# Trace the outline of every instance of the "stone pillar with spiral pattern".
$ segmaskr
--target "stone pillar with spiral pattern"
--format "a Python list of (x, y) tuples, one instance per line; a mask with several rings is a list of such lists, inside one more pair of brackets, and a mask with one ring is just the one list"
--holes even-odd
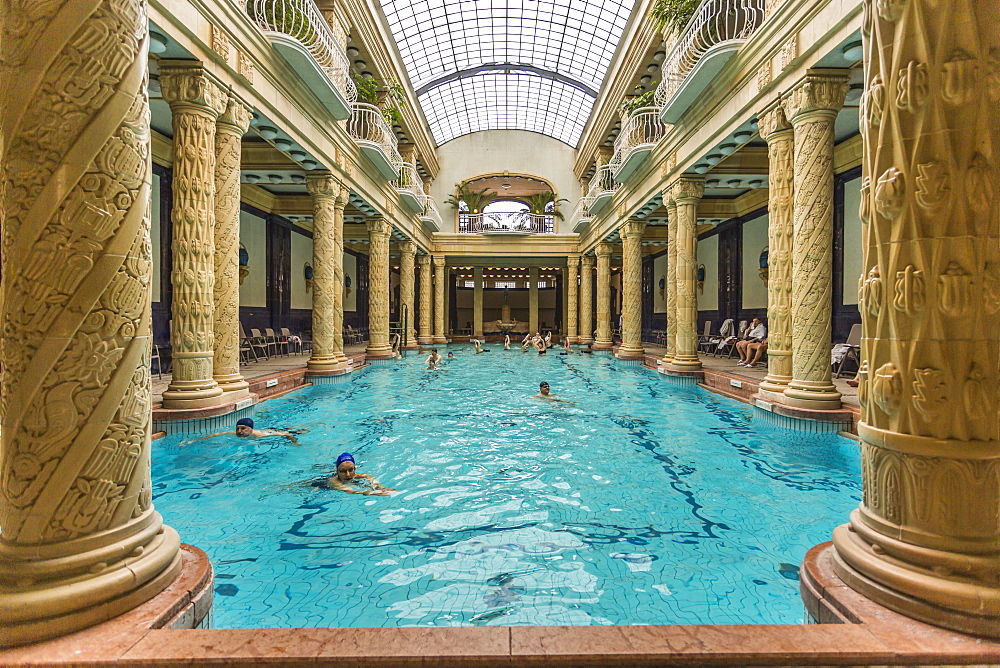
[(171, 274), (172, 296), (171, 324), (172, 378), (162, 396), (164, 409), (209, 408), (223, 402), (223, 391), (213, 378), (215, 307), (214, 291), (215, 275), (215, 140), (217, 118), (226, 109), (227, 98), (221, 87), (208, 77), (201, 65), (195, 61), (160, 61), (160, 81), (163, 98), (169, 103), (172, 114), (173, 140), (172, 267)]
[(390, 357), (392, 353), (389, 338), (389, 242), (392, 226), (385, 218), (373, 217), (367, 220), (369, 239), (369, 343), (365, 352), (367, 357), (374, 358)]
[(579, 343), (578, 324), (579, 280), (579, 271), (580, 259), (578, 255), (573, 254), (567, 257), (567, 269), (566, 273), (567, 297), (566, 311), (567, 317), (567, 337), (570, 344), (574, 344)]
[(592, 347), (596, 350), (612, 350), (613, 344), (611, 326), (611, 310), (610, 297), (611, 279), (610, 260), (612, 252), (612, 244), (605, 242), (600, 242), (595, 249), (596, 261), (596, 280), (597, 284), (596, 315), (597, 322), (596, 331), (596, 338)]
[(841, 407), (841, 395), (832, 382), (830, 351), (832, 338), (833, 216), (834, 175), (833, 171), (834, 123), (848, 91), (848, 74), (841, 70), (812, 70), (787, 95), (782, 102), (785, 114), (794, 128), (793, 229), (791, 317), (792, 331), (792, 378), (784, 392), (784, 403), (801, 408), (835, 411)]
[[(5, 32), (0, 59), (0, 86), (4, 92), (0, 174), (1, 254), (3, 258), (0, 400), (0, 623), (0, 646), (27, 644), (104, 622), (149, 600), (171, 584), (181, 568), (180, 539), (153, 508), (150, 472), (151, 401), (150, 356), (152, 340), (150, 290), (152, 259), (149, 211), (152, 183), (147, 79), (148, 20), (143, 0), (107, 0), (95, 2), (7, 3), (3, 27), (18, 26), (18, 32)], [(201, 248), (197, 256), (207, 264), (214, 259)], [(211, 189), (211, 171), (199, 182)]]
[(794, 134), (781, 106), (777, 105), (759, 115), (760, 136), (768, 143), (769, 170), (768, 233), (767, 329), (768, 333), (768, 373), (759, 386), (760, 398), (784, 402), (784, 392), (792, 378), (792, 326), (791, 322), (792, 260), (794, 231), (793, 218), (793, 170)]
[(447, 269), (444, 255), (433, 255), (434, 271), (434, 327), (433, 344), (443, 344), (447, 343), (445, 327), (445, 305), (447, 285)]
[(433, 296), (433, 286), (431, 260), (431, 256), (427, 254), (418, 256), (420, 294), (419, 299), (420, 306), (419, 321), (419, 329), (417, 341), (419, 345), (432, 345), (433, 341), (433, 321), (434, 317)]
[(620, 228), (623, 246), (622, 315), (622, 341), (618, 351), (618, 356), (624, 358), (640, 358), (644, 353), (642, 342), (642, 238), (646, 224), (644, 220), (633, 218), (626, 221)]
[(676, 275), (677, 257), (677, 233), (678, 227), (676, 202), (669, 198), (669, 193), (665, 192), (663, 197), (668, 214), (668, 227), (667, 234), (668, 242), (666, 276), (666, 339), (665, 344), (666, 350), (663, 360), (667, 364), (673, 360), (676, 344), (677, 320), (677, 279)]
[(863, 27), (865, 92), (861, 109), (863, 156), (861, 217), (865, 252), (859, 304), (863, 326), (859, 396), (863, 500), (845, 525), (834, 530), (834, 569), (846, 584), (881, 605), (920, 620), (970, 634), (1000, 637), (1000, 351), (1000, 133), (996, 115), (1000, 92), (996, 66), (1000, 45), (995, 3), (970, 0), (887, 2), (867, 1)]
[(338, 257), (342, 259), (342, 248), (338, 256), (336, 238), (336, 213), (337, 201), (341, 191), (341, 185), (333, 175), (328, 172), (317, 171), (308, 173), (306, 185), (312, 201), (313, 215), (313, 269), (312, 350), (307, 366), (308, 372), (330, 372), (344, 370), (348, 367), (342, 351), (342, 335), (339, 357), (336, 338), (337, 330), (337, 296), (342, 293), (342, 281), (338, 284), (336, 266)]
[(417, 348), (416, 339), (416, 330), (414, 320), (414, 310), (415, 300), (414, 296), (415, 282), (415, 269), (414, 262), (416, 250), (415, 242), (407, 240), (400, 244), (400, 301), (405, 307), (407, 321), (405, 325), (406, 329), (404, 340), (401, 344), (405, 349), (413, 349)]
[(675, 280), (676, 284), (675, 327), (675, 346), (670, 368), (683, 371), (697, 371), (702, 367), (697, 350), (698, 337), (697, 330), (697, 295), (696, 291), (697, 277), (697, 208), (705, 189), (702, 178), (683, 177), (672, 185), (670, 196), (676, 208), (676, 229), (675, 233), (676, 257)]
[(582, 255), (581, 260), (581, 281), (579, 295), (579, 315), (580, 343), (586, 345), (594, 344), (593, 307), (594, 255)]
[(240, 372), (240, 357), (239, 284), (238, 277), (239, 261), (241, 140), (248, 127), (252, 110), (230, 94), (225, 109), (217, 120), (215, 142), (215, 232), (214, 337), (215, 343), (213, 378), (225, 394), (224, 401), (233, 401), (249, 394), (249, 385)]

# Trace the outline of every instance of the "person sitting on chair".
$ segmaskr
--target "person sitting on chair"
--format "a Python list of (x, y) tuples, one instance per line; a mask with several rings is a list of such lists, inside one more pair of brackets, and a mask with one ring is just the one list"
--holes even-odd
[(763, 355), (767, 350), (768, 346), (768, 339), (764, 338), (761, 342), (750, 342), (746, 347), (747, 353), (750, 358), (749, 362), (738, 362), (739, 365), (748, 368), (752, 368), (756, 366)]
[(736, 343), (736, 351), (740, 354), (740, 359), (738, 363), (741, 366), (748, 366), (753, 353), (748, 348), (751, 343), (761, 343), (767, 336), (767, 331), (766, 327), (759, 319), (755, 317), (746, 331), (743, 339)]

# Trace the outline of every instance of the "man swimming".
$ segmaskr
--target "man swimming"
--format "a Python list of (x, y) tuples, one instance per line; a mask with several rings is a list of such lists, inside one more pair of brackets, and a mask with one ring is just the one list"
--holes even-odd
[[(272, 436), (281, 436), (286, 438), (296, 445), (301, 445), (294, 434), (286, 431), (266, 430), (259, 430), (254, 428), (254, 421), (250, 418), (241, 418), (236, 422), (235, 435), (241, 438), (256, 438)], [(194, 439), (193, 442), (219, 436), (232, 435), (234, 432), (220, 432)]]
[(426, 360), (427, 365), (426, 369), (436, 369), (440, 368), (437, 365), (441, 362), (442, 358), (438, 352), (436, 348), (432, 348)]
[[(371, 475), (357, 472), (355, 460), (351, 454), (345, 452), (340, 455), (336, 462), (336, 473), (327, 480), (325, 488), (355, 494), (385, 496), (398, 490), (384, 487)], [(371, 485), (371, 489), (361, 489), (351, 486), (355, 481), (366, 481)]]
[(530, 398), (537, 398), (546, 400), (552, 402), (558, 402), (562, 403), (575, 404), (575, 402), (559, 399), (550, 393), (550, 386), (548, 382), (542, 381), (539, 387), (539, 393)]

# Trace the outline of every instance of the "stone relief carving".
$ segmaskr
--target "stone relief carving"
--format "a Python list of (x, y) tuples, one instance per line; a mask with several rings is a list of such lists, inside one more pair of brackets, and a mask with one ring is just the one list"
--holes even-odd
[(337, 253), (336, 212), (337, 198), (341, 191), (341, 184), (329, 172), (312, 172), (307, 175), (306, 184), (313, 206), (313, 269), (312, 352), (308, 365), (309, 370), (320, 371), (332, 370), (338, 367), (338, 349), (336, 343), (336, 297), (342, 294), (342, 267), (340, 283), (337, 279), (336, 265)]
[(581, 258), (581, 280), (579, 298), (579, 322), (581, 343), (594, 343), (593, 311), (592, 302), (593, 304), (594, 256), (584, 254)]
[(241, 76), (251, 85), (254, 83), (255, 66), (249, 55), (242, 51), (237, 51), (237, 73)]
[(613, 345), (611, 331), (610, 294), (610, 282), (611, 278), (610, 261), (613, 246), (605, 241), (596, 245), (595, 252), (597, 272), (596, 335), (593, 346), (609, 350)]
[(642, 238), (646, 224), (644, 220), (630, 219), (622, 225), (623, 251), (622, 302), (622, 343), (619, 349), (619, 354), (637, 356), (644, 352), (642, 344), (642, 310), (641, 306), (642, 296)]
[(228, 60), (230, 51), (230, 44), (228, 36), (224, 30), (215, 24), (211, 24), (211, 49), (220, 55), (223, 60)]
[(370, 294), (369, 317), (369, 344), (366, 352), (370, 355), (385, 355), (390, 351), (389, 336), (389, 238), (393, 227), (385, 218), (374, 217), (368, 219), (367, 224), (370, 242), (369, 251), (369, 286)]
[(675, 241), (677, 249), (676, 254), (675, 282), (677, 295), (675, 309), (676, 328), (674, 354), (671, 365), (687, 370), (701, 368), (697, 353), (697, 298), (696, 294), (697, 274), (697, 206), (704, 192), (704, 183), (701, 179), (681, 178), (670, 186), (670, 198), (676, 208), (676, 224)]

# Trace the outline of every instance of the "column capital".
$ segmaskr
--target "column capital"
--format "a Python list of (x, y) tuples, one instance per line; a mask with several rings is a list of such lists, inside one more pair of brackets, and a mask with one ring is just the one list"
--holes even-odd
[(768, 142), (772, 136), (782, 132), (788, 132), (792, 130), (792, 126), (786, 116), (785, 111), (780, 103), (776, 103), (766, 110), (758, 115), (759, 134), (761, 138)]
[(595, 260), (594, 256), (590, 255), (583, 255), (581, 258), (581, 264), (585, 267), (593, 267)]
[(609, 242), (600, 242), (595, 248), (595, 253), (597, 257), (601, 257), (610, 258), (613, 252), (613, 245)]
[(443, 254), (431, 254), (432, 259), (433, 257), (433, 262), (435, 266), (444, 266), (447, 257)]
[(391, 234), (392, 226), (390, 222), (386, 218), (378, 216), (367, 218), (366, 224), (369, 236), (383, 236), (387, 237)]
[(567, 267), (572, 269), (578, 267), (580, 263), (580, 256), (575, 254), (567, 255)]
[(847, 70), (828, 69), (830, 70), (811, 70), (783, 97), (782, 104), (786, 118), (794, 124), (803, 115), (810, 112), (820, 112), (827, 115), (835, 115), (843, 106), (849, 86), (849, 74)]
[(429, 266), (431, 262), (431, 256), (427, 254), (422, 254), (417, 256), (417, 264), (421, 266)]
[(229, 94), (226, 101), (225, 108), (219, 116), (217, 122), (220, 130), (225, 129), (242, 136), (249, 127), (250, 120), (253, 116), (253, 112), (251, 108), (233, 95)]
[(399, 243), (399, 249), (401, 254), (405, 256), (406, 255), (413, 256), (416, 252), (416, 244), (411, 240), (406, 240)]
[(216, 82), (209, 78), (201, 62), (193, 61), (160, 61), (160, 77), (161, 93), (165, 101), (172, 106), (177, 105), (186, 105), (203, 108), (216, 118), (227, 109), (227, 94)]
[(307, 172), (306, 179), (306, 184), (309, 195), (313, 197), (323, 197), (332, 198), (337, 196), (340, 191), (340, 183), (330, 172), (322, 171)]
[(619, 229), (621, 237), (624, 239), (631, 239), (635, 238), (641, 240), (643, 234), (646, 226), (645, 220), (637, 218), (629, 218), (623, 223), (621, 225)]
[(702, 197), (704, 193), (704, 179), (701, 177), (681, 177), (672, 183), (669, 187), (671, 198), (675, 203), (697, 203)]

